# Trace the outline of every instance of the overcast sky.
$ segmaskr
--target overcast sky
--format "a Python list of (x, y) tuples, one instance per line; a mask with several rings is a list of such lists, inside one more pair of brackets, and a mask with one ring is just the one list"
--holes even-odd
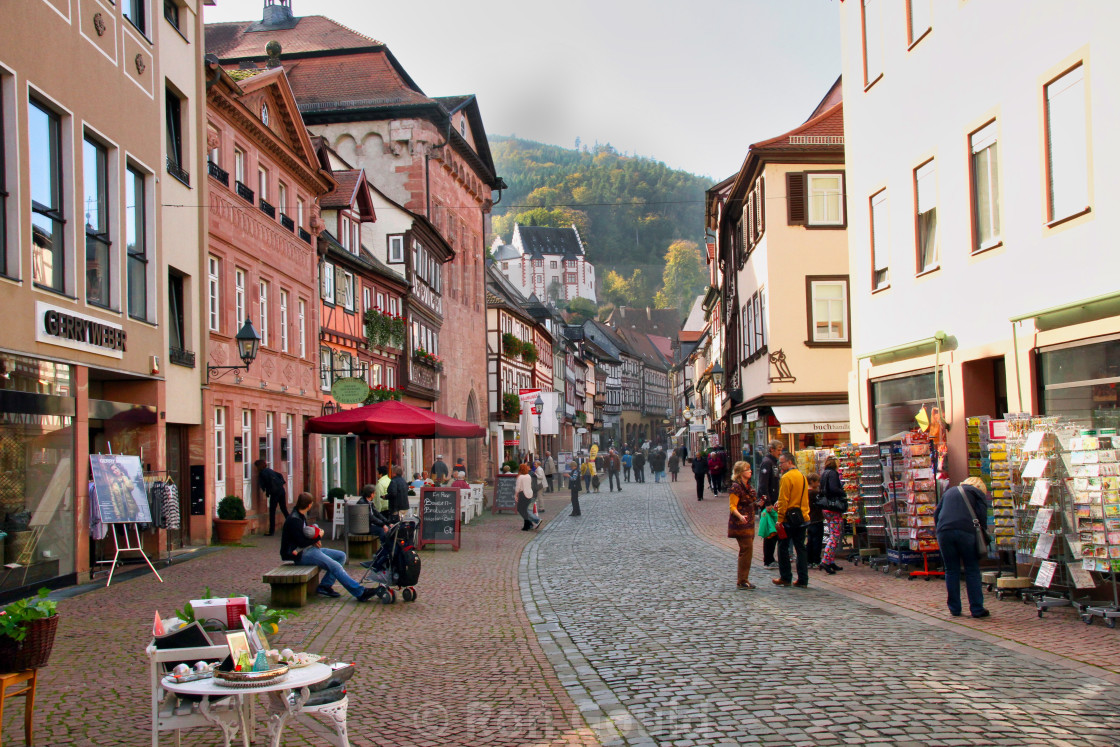
[[(783, 133), (804, 121), (841, 72), (838, 0), (566, 0), (560, 3), (520, 0), (292, 0), (295, 15), (324, 15), (385, 43), (425, 93), (434, 96), (476, 93), (487, 132), (573, 147), (577, 137), (588, 144), (608, 142), (620, 151), (656, 158), (669, 166), (720, 179), (736, 172), (750, 143)], [(204, 7), (206, 22), (260, 19), (264, 0), (217, 0), (217, 7)]]

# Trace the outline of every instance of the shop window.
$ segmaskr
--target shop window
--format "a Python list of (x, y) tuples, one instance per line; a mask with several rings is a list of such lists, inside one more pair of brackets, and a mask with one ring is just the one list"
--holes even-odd
[(1038, 357), (1039, 382), (1042, 393), (1042, 413), (1046, 415), (1060, 415), (1087, 428), (1120, 428), (1120, 339), (1108, 339), (1098, 342), (1062, 345), (1040, 350)]
[[(923, 405), (928, 410), (936, 404), (933, 369), (929, 369), (924, 372), (871, 381), (871, 401), (873, 416), (873, 440), (883, 440), (910, 430), (915, 424), (914, 417)], [(944, 395), (945, 377), (944, 370), (938, 378), (937, 387), (942, 398)]]
[(997, 122), (993, 121), (970, 135), (973, 236), (973, 250), (978, 251), (992, 247), (1000, 242), (999, 188), (998, 171), (999, 161), (998, 157)]
[(861, 15), (862, 28), (864, 79), (865, 86), (870, 86), (882, 76), (883, 54), (882, 31), (882, 16), (883, 0), (862, 0)]
[(918, 273), (937, 268), (939, 261), (937, 226), (937, 203), (936, 194), (937, 190), (935, 160), (931, 159), (914, 171), (916, 211), (917, 249), (917, 269)]
[(912, 45), (926, 35), (931, 28), (932, 6), (932, 0), (907, 0), (908, 46)]
[(870, 208), (872, 268), (873, 269), (871, 286), (872, 290), (889, 287), (889, 257), (890, 253), (887, 191), (883, 189), (870, 198)]
[(62, 169), (61, 117), (32, 98), (28, 108), (29, 163), (32, 207), (32, 277), (35, 284), (61, 293), (65, 291), (65, 228)]
[(128, 284), (128, 312), (131, 317), (144, 320), (148, 319), (148, 274), (149, 254), (148, 249), (146, 179), (136, 168), (129, 166), (126, 170), (126, 187), (125, 191), (126, 211), (126, 246), (128, 258), (127, 280)]
[(83, 142), (83, 169), (85, 237), (86, 250), (85, 257), (86, 301), (91, 304), (107, 308), (111, 306), (111, 278), (113, 274), (109, 228), (110, 209), (108, 185), (109, 163), (109, 153), (106, 147), (87, 136)]
[(246, 312), (246, 271), (240, 268), (235, 268), (235, 305), (236, 331), (240, 331), (244, 324)]
[(211, 255), (208, 259), (208, 322), (210, 331), (220, 331), (221, 298), (220, 293), (220, 261)]
[(1054, 221), (1081, 213), (1088, 209), (1089, 201), (1087, 108), (1083, 64), (1074, 68), (1045, 86), (1048, 195), (1048, 220)]
[(848, 306), (848, 282), (846, 277), (819, 277), (807, 276), (807, 315), (809, 319), (808, 342), (812, 344), (829, 343), (847, 343), (849, 339)]

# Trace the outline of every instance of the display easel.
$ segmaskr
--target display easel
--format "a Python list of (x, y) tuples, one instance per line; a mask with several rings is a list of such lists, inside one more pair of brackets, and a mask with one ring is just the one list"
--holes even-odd
[[(102, 561), (96, 561), (100, 564), (111, 563), (109, 574), (106, 584), (106, 588), (110, 585), (122, 552), (138, 552), (161, 583), (164, 581), (143, 549), (139, 528), (139, 522), (113, 522), (108, 524), (111, 528), (114, 547), (114, 554), (112, 560)], [(109, 455), (112, 455), (111, 446), (109, 446)], [(130, 526), (132, 530), (131, 536), (129, 530)], [(123, 537), (123, 546), (121, 542)]]

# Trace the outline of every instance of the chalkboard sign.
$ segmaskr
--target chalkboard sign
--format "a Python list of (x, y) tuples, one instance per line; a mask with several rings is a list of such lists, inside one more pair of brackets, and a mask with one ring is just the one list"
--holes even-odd
[(200, 516), (205, 515), (205, 465), (189, 465), (190, 514)]
[(515, 474), (500, 474), (496, 476), (495, 485), (495, 492), (492, 510), (494, 514), (505, 511), (516, 512), (517, 508), (516, 493), (516, 481), (518, 476)]
[(420, 519), (420, 528), (418, 546), (421, 550), (427, 544), (451, 544), (454, 551), (458, 550), (460, 543), (460, 489), (426, 487), (421, 490), (419, 513)]

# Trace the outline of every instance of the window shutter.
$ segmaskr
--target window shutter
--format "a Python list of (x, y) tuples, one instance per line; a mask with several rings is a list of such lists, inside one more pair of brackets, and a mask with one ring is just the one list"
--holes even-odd
[(330, 300), (330, 273), (333, 271), (331, 266), (324, 263), (320, 263), (320, 297), (325, 300)]
[(764, 225), (764, 179), (760, 176), (756, 182), (755, 193), (756, 236), (761, 237)]
[(345, 274), (341, 267), (334, 267), (334, 300), (337, 305), (345, 305), (346, 299), (346, 283)]
[(800, 172), (786, 174), (788, 221), (789, 225), (806, 225), (806, 198), (805, 175)]

